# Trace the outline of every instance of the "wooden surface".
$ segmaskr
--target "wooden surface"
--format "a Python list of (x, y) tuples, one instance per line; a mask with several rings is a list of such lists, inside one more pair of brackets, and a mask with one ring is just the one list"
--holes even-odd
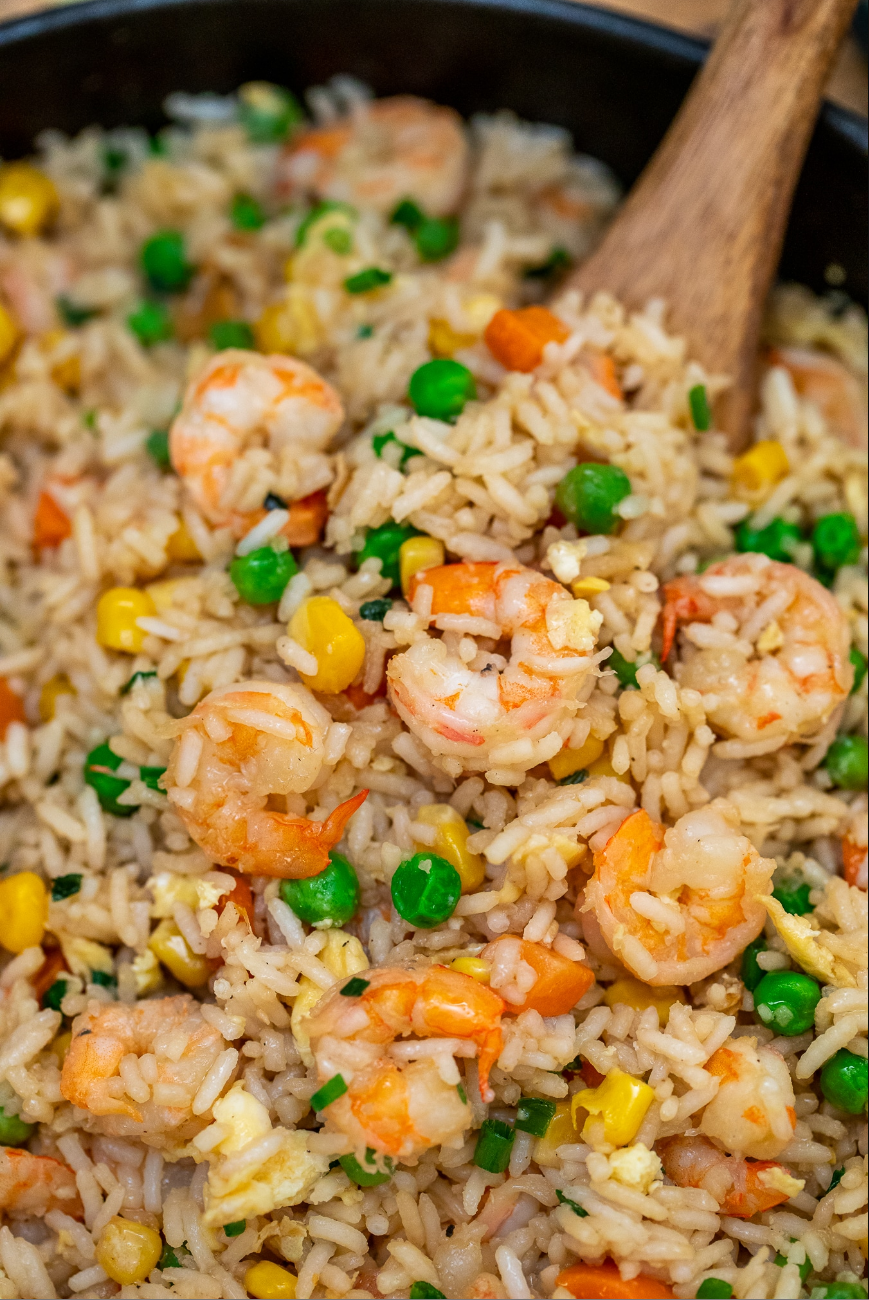
[[(594, 0), (598, 7), (614, 9), (686, 31), (708, 36), (714, 35), (721, 23), (729, 0)], [(849, 36), (844, 43), (832, 72), (828, 88), (828, 95), (835, 101), (866, 115), (869, 98), (869, 79), (866, 62), (854, 38)], [(0, 0), (0, 20), (35, 11), (48, 6), (47, 0)]]
[(605, 288), (630, 305), (640, 306), (653, 297), (664, 297), (673, 331), (688, 336), (690, 350), (710, 371), (727, 373), (733, 382), (717, 415), (737, 447), (747, 434), (761, 314), (776, 266), (792, 197), (831, 62), (853, 12), (854, 0), (735, 0), (712, 53), (667, 136), (593, 256), (580, 267), (573, 279), (586, 293)]

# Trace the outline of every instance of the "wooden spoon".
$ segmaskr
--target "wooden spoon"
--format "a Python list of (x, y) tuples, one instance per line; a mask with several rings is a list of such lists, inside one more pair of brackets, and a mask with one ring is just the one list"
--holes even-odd
[(711, 372), (728, 374), (733, 384), (716, 405), (716, 423), (727, 431), (734, 450), (746, 444), (753, 405), (761, 317), (779, 257), (790, 206), (830, 65), (856, 4), (855, 0), (735, 0), (708, 60), (668, 132), (598, 249), (571, 278), (571, 284), (588, 293), (607, 289), (631, 308), (641, 307), (653, 296), (667, 300), (669, 328), (687, 338), (690, 353)]

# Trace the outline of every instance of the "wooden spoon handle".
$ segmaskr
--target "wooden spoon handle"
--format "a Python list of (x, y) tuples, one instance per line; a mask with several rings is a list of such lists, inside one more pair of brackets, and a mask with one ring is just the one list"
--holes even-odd
[(692, 353), (711, 371), (728, 373), (734, 383), (717, 414), (736, 447), (745, 439), (752, 406), (757, 347), (763, 308), (778, 261), (792, 195), (808, 143), (829, 67), (855, 6), (855, 0), (734, 0), (721, 34), (674, 123), (598, 250), (576, 273), (572, 282), (587, 292), (606, 288), (634, 308), (657, 296), (667, 299), (671, 328), (686, 335)]

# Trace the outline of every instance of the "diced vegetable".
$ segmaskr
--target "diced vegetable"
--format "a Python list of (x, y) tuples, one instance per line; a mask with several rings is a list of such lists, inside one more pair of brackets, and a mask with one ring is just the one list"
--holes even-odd
[(298, 566), (291, 551), (278, 551), (270, 546), (263, 546), (243, 556), (236, 556), (230, 563), (230, 576), (241, 598), (250, 605), (259, 606), (278, 602), (291, 578), (298, 572)]
[(33, 871), (22, 871), (0, 881), (0, 945), (9, 952), (20, 953), (26, 948), (39, 946), (42, 942), (48, 915), (48, 891), (42, 878)]
[(417, 414), (453, 423), (457, 420), (468, 401), (476, 399), (476, 387), (473, 375), (467, 367), (450, 358), (436, 358), (420, 366), (412, 375), (409, 386), (409, 397)]
[(632, 492), (630, 481), (624, 471), (614, 465), (589, 462), (577, 465), (564, 476), (556, 490), (556, 503), (563, 515), (579, 529), (589, 534), (610, 534), (622, 523), (615, 509), (619, 503)]
[(215, 322), (209, 327), (209, 340), (218, 351), (233, 348), (252, 350), (255, 346), (254, 331), (248, 322), (241, 320), (224, 320)]
[(400, 916), (414, 926), (422, 928), (431, 928), (441, 923), (453, 914), (462, 891), (462, 881), (455, 867), (444, 858), (431, 852), (422, 852), (401, 863), (392, 878), (391, 887), (392, 902)]
[(534, 370), (541, 363), (545, 346), (550, 342), (561, 343), (568, 338), (570, 332), (566, 325), (547, 308), (540, 306), (530, 306), (514, 310), (500, 309), (493, 315), (484, 332), (485, 343), (496, 360), (508, 370), (526, 372)]
[(512, 1126), (496, 1119), (484, 1120), (480, 1129), (473, 1160), (478, 1167), (492, 1173), (504, 1173), (508, 1167), (515, 1137), (515, 1132)]
[(156, 292), (180, 292), (187, 288), (195, 269), (188, 261), (184, 235), (179, 230), (167, 229), (157, 233), (147, 240), (141, 250), (141, 264), (150, 285)]
[(311, 1097), (311, 1108), (316, 1111), (321, 1111), (345, 1094), (348, 1090), (346, 1082), (341, 1074), (337, 1073), (324, 1083)]
[(281, 881), (280, 892), (283, 901), (307, 924), (320, 928), (340, 927), (353, 917), (359, 905), (360, 893), (359, 881), (354, 868), (344, 856), (333, 851), (329, 856), (329, 865), (320, 874), (302, 879), (286, 879)]
[(787, 1036), (794, 1036), (804, 1033), (813, 1026), (815, 1009), (821, 997), (821, 990), (817, 982), (802, 972), (777, 970), (765, 973), (754, 992), (755, 1012), (761, 1022), (780, 1034)]
[(252, 142), (260, 144), (276, 143), (285, 139), (290, 132), (304, 121), (304, 112), (297, 98), (285, 87), (262, 81), (248, 82), (240, 87), (238, 93), (240, 120)]

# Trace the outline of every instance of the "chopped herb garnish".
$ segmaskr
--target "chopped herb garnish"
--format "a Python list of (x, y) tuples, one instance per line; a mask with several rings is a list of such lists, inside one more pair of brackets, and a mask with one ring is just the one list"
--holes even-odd
[(712, 417), (705, 385), (699, 384), (689, 389), (688, 398), (693, 424), (698, 431), (706, 431), (711, 427)]
[(460, 1100), (463, 1104), (468, 1104), (468, 1099), (467, 1094), (463, 1084), (461, 1082), (455, 1086)]
[(371, 292), (390, 283), (393, 277), (391, 272), (375, 266), (364, 269), (355, 274), (348, 277), (344, 280), (344, 290), (352, 295), (357, 295)]
[(391, 608), (393, 603), (390, 599), (382, 598), (362, 603), (360, 607), (360, 617), (364, 620), (371, 621), (382, 622), (386, 614)]
[(233, 1238), (239, 1236), (246, 1229), (246, 1220), (242, 1220), (236, 1221), (223, 1225), (224, 1234), (228, 1237)]
[(255, 198), (248, 194), (241, 193), (234, 196), (230, 210), (232, 223), (235, 228), (241, 230), (258, 230), (265, 224), (266, 217), (260, 204)]
[(560, 1189), (556, 1189), (556, 1194), (558, 1201), (562, 1204), (566, 1205), (576, 1214), (580, 1217), (588, 1217), (588, 1212), (578, 1203), (564, 1195)]
[(575, 785), (582, 784), (588, 777), (588, 773), (587, 769), (580, 769), (559, 780), (558, 784), (563, 785)]
[(71, 873), (56, 878), (52, 883), (51, 894), (52, 901), (61, 901), (74, 895), (80, 891), (83, 877), (81, 873)]
[(358, 977), (354, 977), (347, 982), (340, 990), (341, 995), (347, 997), (360, 997), (370, 985), (370, 981)]
[(399, 468), (403, 469), (407, 461), (412, 458), (424, 454), (417, 449), (401, 442), (392, 431), (376, 435), (372, 439), (372, 447), (377, 457), (382, 458), (384, 449), (392, 444), (402, 449), (399, 464)]
[(65, 295), (60, 295), (55, 299), (57, 309), (65, 325), (72, 327), (77, 327), (98, 315), (98, 309), (76, 303)]
[(840, 1183), (845, 1171), (844, 1165), (833, 1171), (830, 1183), (824, 1195), (826, 1195), (833, 1191)]
[(522, 1097), (519, 1102), (517, 1108), (517, 1115), (515, 1125), (517, 1130), (526, 1132), (538, 1138), (543, 1138), (556, 1112), (555, 1103), (546, 1099), (530, 1097)]
[(127, 695), (138, 682), (151, 678), (156, 678), (157, 674), (156, 670), (139, 670), (135, 672), (121, 688), (120, 693), (121, 697)]
[(346, 255), (351, 251), (353, 242), (351, 233), (344, 229), (335, 227), (325, 231), (323, 235), (323, 242), (334, 252), (339, 255)]
[(114, 974), (92, 969), (90, 982), (101, 987), (113, 987), (117, 985), (117, 979)]
[(156, 465), (163, 470), (171, 470), (171, 462), (169, 448), (169, 435), (168, 430), (153, 430), (146, 439), (145, 446), (146, 450)]
[(82, 422), (85, 427), (92, 431), (96, 430), (97, 419), (98, 413), (96, 409), (89, 409), (82, 414)]
[(365, 323), (358, 326), (356, 333), (357, 339), (364, 339), (372, 337), (374, 333), (374, 328), (372, 324)]
[(391, 224), (401, 225), (411, 232), (415, 231), (425, 220), (424, 214), (415, 202), (410, 199), (404, 199), (397, 205), (390, 218)]
[(314, 1093), (310, 1099), (311, 1108), (316, 1111), (321, 1111), (345, 1094), (348, 1088), (343, 1076), (339, 1073), (333, 1076)]
[(163, 793), (159, 784), (159, 780), (166, 771), (166, 767), (162, 766), (140, 766), (140, 777), (142, 781), (148, 788)]
[(57, 979), (49, 988), (42, 997), (42, 1007), (56, 1011), (60, 1011), (61, 1007), (61, 1003), (66, 994), (67, 988), (67, 981), (64, 979)]

